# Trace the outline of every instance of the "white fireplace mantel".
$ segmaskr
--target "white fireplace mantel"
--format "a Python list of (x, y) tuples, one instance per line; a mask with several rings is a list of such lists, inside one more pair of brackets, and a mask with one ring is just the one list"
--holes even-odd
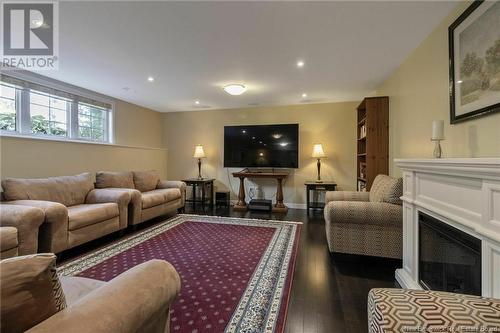
[(422, 289), (418, 276), (418, 211), (422, 212), (432, 216), (481, 240), (482, 264), (482, 296), (500, 298), (500, 158), (448, 158), (444, 159), (395, 159), (395, 163), (402, 170), (403, 178), (403, 242), (403, 268), (396, 270), (396, 279), (403, 288)]

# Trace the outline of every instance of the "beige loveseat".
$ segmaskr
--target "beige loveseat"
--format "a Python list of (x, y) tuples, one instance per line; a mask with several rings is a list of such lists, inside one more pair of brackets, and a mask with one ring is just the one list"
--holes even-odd
[(327, 240), (330, 252), (359, 255), (364, 255), (400, 259), (402, 255), (402, 207), (400, 197), (402, 193), (402, 178), (394, 178), (384, 175), (377, 175), (369, 192), (333, 191), (326, 193), (326, 202), (324, 213)]
[(96, 173), (96, 188), (105, 188), (117, 191), (123, 191), (130, 194), (131, 199), (128, 211), (129, 215), (128, 221), (129, 225), (136, 225), (156, 217), (168, 214), (175, 213), (184, 207), (185, 203), (186, 183), (179, 181), (171, 181), (161, 180), (157, 171), (112, 172), (102, 171)]
[(38, 247), (38, 239), (39, 229), (45, 217), (43, 210), (39, 208), (15, 205), (4, 204), (0, 204), (0, 237), (1, 259), (3, 259), (19, 255), (24, 255), (37, 253)]
[(127, 227), (128, 221), (128, 205), (130, 201), (130, 193), (103, 189), (95, 189), (91, 174), (84, 173), (76, 176), (65, 176), (40, 179), (25, 179), (7, 178), (2, 181), (3, 194), (9, 205), (16, 205), (40, 208), (44, 213), (44, 220), (39, 231), (39, 240), (38, 251), (43, 252), (59, 253), (65, 250), (98, 238)]

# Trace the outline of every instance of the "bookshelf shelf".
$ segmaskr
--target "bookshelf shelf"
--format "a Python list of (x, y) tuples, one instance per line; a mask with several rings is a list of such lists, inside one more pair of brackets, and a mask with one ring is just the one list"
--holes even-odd
[(389, 134), (388, 130), (389, 122), (389, 101), (388, 97), (366, 97), (357, 108), (357, 117), (358, 121), (357, 128), (357, 175), (358, 191), (369, 191), (375, 177), (379, 174), (388, 174), (388, 162)]

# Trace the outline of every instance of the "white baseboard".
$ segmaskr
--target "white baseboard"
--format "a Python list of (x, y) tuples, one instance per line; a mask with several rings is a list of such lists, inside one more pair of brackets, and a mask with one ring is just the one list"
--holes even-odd
[[(294, 209), (301, 209), (305, 210), (307, 207), (307, 205), (306, 204), (292, 203), (285, 203), (287, 202), (283, 203), (289, 208)], [(236, 204), (237, 200), (231, 200), (231, 204)]]

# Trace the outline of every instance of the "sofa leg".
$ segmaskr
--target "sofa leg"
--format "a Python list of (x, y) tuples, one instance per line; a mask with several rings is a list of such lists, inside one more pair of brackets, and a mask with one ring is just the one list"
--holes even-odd
[(179, 214), (183, 214), (185, 211), (185, 207), (184, 206), (179, 208), (178, 207), (177, 212)]

